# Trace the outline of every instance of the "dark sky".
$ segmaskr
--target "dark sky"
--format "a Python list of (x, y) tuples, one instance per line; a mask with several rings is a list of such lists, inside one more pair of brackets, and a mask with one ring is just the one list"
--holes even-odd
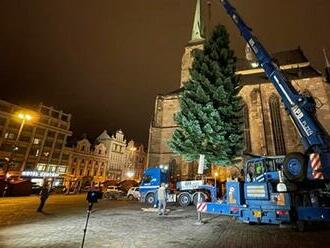
[[(0, 98), (18, 104), (36, 104), (40, 102), (73, 114), (72, 129), (78, 138), (83, 132), (93, 137), (105, 129), (112, 131), (121, 128), (128, 137), (140, 142), (147, 143), (149, 125), (156, 95), (172, 91), (179, 88), (181, 59), (185, 46), (190, 38), (195, 0), (100, 0), (96, 1), (84, 0), (0, 0), (0, 77), (1, 91)], [(330, 57), (330, 34), (329, 30), (330, 18), (330, 0), (279, 0), (275, 1), (255, 0), (233, 0), (232, 2), (266, 47), (272, 52), (295, 48), (300, 45), (311, 62), (319, 69), (323, 69), (322, 47), (326, 48)], [(243, 57), (244, 45), (237, 31), (217, 0), (212, 0), (211, 25), (219, 23), (225, 24), (231, 35), (232, 45), (238, 57)]]

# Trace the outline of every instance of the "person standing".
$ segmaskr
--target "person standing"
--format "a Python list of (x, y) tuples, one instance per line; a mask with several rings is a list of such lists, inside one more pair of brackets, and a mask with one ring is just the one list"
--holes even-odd
[(49, 190), (47, 186), (47, 184), (44, 184), (40, 192), (40, 202), (39, 206), (37, 210), (37, 212), (42, 212), (44, 205), (46, 201), (49, 196)]
[(166, 213), (166, 190), (165, 185), (163, 182), (157, 191), (158, 201), (158, 214), (161, 215), (163, 214), (164, 216)]

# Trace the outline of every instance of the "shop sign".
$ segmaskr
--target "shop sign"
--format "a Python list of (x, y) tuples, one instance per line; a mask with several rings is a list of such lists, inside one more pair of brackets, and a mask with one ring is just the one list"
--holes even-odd
[(23, 171), (22, 174), (22, 176), (33, 177), (59, 177), (59, 174), (57, 173), (51, 172), (35, 171)]

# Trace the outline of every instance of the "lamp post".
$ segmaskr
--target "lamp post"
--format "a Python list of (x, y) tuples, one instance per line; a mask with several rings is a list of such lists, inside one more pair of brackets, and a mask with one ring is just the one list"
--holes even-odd
[[(9, 168), (13, 163), (14, 153), (20, 148), (16, 147), (18, 142), (24, 126), (26, 122), (26, 121), (30, 121), (32, 120), (32, 116), (28, 114), (24, 113), (18, 113), (17, 116), (21, 121), (21, 123), (11, 152), (9, 157), (7, 160), (7, 164), (5, 172), (4, 170), (5, 181), (6, 183), (5, 188), (3, 192), (3, 198), (6, 194), (8, 189), (8, 175)], [(24, 169), (24, 160), (23, 162), (20, 169), (20, 175)]]
[(129, 152), (127, 160), (127, 171), (126, 176), (129, 177), (130, 180), (132, 176), (133, 177), (135, 173), (134, 174), (134, 169), (136, 169), (131, 167), (133, 166), (134, 168), (134, 162), (133, 164), (134, 155), (133, 157), (135, 150), (136, 152), (136, 146), (135, 148), (134, 146), (129, 148)]
[[(30, 121), (32, 120), (32, 116), (28, 114), (24, 113), (19, 113), (18, 116), (19, 119), (21, 119), (21, 123), (18, 134), (17, 135), (14, 146), (16, 147), (18, 141), (24, 126), (26, 122), (26, 121)], [(23, 172), (25, 164), (23, 160), (21, 167), (20, 168), (20, 175)], [(15, 150), (18, 150), (18, 146), (17, 149)], [(14, 155), (13, 152), (12, 154)]]

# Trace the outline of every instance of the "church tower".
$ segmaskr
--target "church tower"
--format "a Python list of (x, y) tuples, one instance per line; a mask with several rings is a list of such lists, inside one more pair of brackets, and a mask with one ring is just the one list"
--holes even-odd
[(196, 3), (195, 13), (193, 22), (193, 26), (192, 30), (191, 39), (188, 43), (185, 48), (184, 54), (182, 58), (181, 73), (180, 87), (182, 87), (184, 83), (185, 82), (189, 80), (189, 70), (192, 64), (192, 51), (195, 49), (203, 49), (204, 37), (204, 29), (201, 14), (201, 5), (200, 0), (197, 0)]
[(191, 53), (195, 49), (203, 49), (204, 37), (204, 33), (203, 22), (201, 12), (201, 1), (197, 0), (196, 3), (195, 12), (193, 22), (193, 26), (190, 40), (185, 47), (184, 53), (182, 58), (181, 71), (180, 88), (173, 92), (162, 95), (158, 95), (156, 98), (154, 112), (149, 131), (149, 136), (147, 160), (147, 166), (149, 167), (158, 166), (162, 164), (169, 165), (170, 173), (174, 178), (181, 179), (190, 178), (193, 176), (194, 172), (193, 166), (190, 165), (179, 156), (171, 151), (167, 143), (171, 138), (174, 132), (178, 126), (174, 119), (174, 115), (180, 110), (179, 99), (179, 95), (182, 90), (182, 86), (189, 78), (189, 70), (191, 67), (193, 58)]
[[(272, 84), (266, 77), (263, 70), (249, 49), (246, 49), (246, 58), (237, 60), (236, 67), (236, 72), (240, 77), (240, 89), (239, 94), (242, 98), (244, 105), (244, 125), (245, 153), (264, 155), (281, 155), (302, 150), (301, 141), (281, 101), (280, 97)], [(201, 1), (197, 0), (191, 39), (186, 45), (182, 59), (180, 88), (175, 91), (156, 97), (154, 113), (150, 126), (147, 160), (147, 167), (158, 166), (162, 164), (169, 165), (171, 176), (178, 179), (192, 178), (197, 171), (195, 164), (184, 161), (181, 156), (172, 152), (169, 148), (168, 142), (178, 126), (174, 119), (175, 114), (180, 111), (179, 96), (183, 89), (182, 87), (189, 78), (189, 70), (193, 60), (192, 53), (193, 49), (203, 49), (204, 39), (203, 28), (201, 16)], [(311, 94), (316, 99), (317, 107), (317, 117), (326, 130), (330, 133), (330, 85), (318, 71), (313, 68), (301, 49), (296, 49), (274, 53), (271, 55), (288, 79), (297, 90)], [(325, 53), (326, 65), (329, 75), (330, 65)]]

